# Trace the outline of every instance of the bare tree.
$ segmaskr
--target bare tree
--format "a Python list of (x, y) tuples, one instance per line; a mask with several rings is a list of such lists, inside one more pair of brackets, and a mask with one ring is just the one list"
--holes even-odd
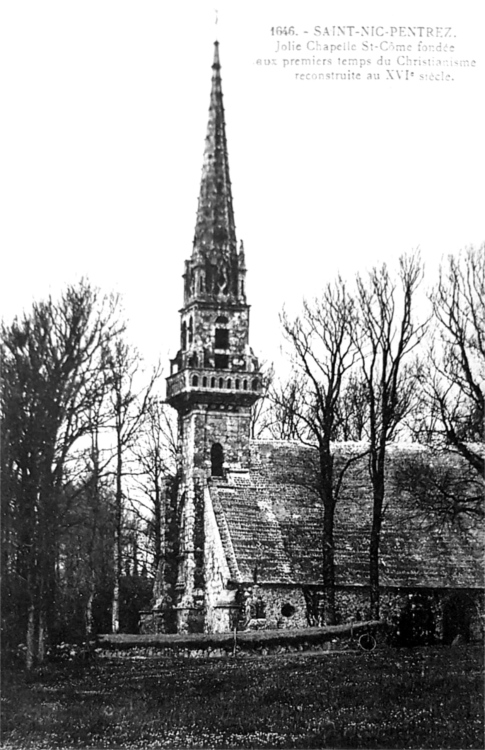
[(306, 400), (306, 382), (298, 373), (285, 382), (274, 380), (268, 392), (268, 400), (269, 404), (267, 424), (266, 428), (272, 438), (279, 440), (301, 440), (312, 441), (307, 424), (301, 416), (306, 412), (305, 406)]
[(336, 425), (338, 404), (349, 371), (354, 363), (356, 350), (351, 333), (354, 322), (354, 301), (348, 294), (344, 283), (340, 278), (333, 284), (329, 284), (324, 288), (321, 298), (312, 304), (305, 303), (302, 316), (291, 322), (284, 315), (282, 320), (285, 336), (291, 347), (295, 378), (281, 394), (289, 396), (289, 404), (282, 398), (279, 403), (280, 409), (285, 402), (285, 415), (291, 415), (288, 421), (289, 432), (304, 442), (318, 446), (319, 472), (318, 492), (324, 508), (322, 536), (324, 600), (324, 621), (328, 624), (335, 624), (335, 571), (334, 524), (335, 510), (343, 477), (349, 461), (339, 473), (335, 468), (332, 441)]
[(422, 368), (421, 381), (428, 402), (428, 412), (433, 422), (433, 436), (443, 437), (446, 445), (463, 456), (473, 469), (482, 477), (485, 472), (483, 441), (485, 432), (485, 244), (477, 249), (470, 248), (457, 256), (450, 256), (441, 268), (438, 283), (432, 294), (433, 311), (437, 325), (437, 333), (427, 366)]
[(302, 378), (296, 375), (286, 381), (278, 380), (272, 367), (263, 369), (262, 397), (258, 400), (252, 412), (251, 433), (253, 438), (262, 438), (266, 437), (277, 440), (299, 440), (305, 432), (306, 427), (299, 416), (303, 403), (303, 397), (304, 391)]
[(402, 454), (393, 464), (393, 481), (401, 497), (405, 497), (409, 507), (419, 512), (420, 519), (432, 528), (441, 528), (447, 526), (468, 530), (478, 527), (483, 520), (485, 513), (483, 500), (485, 486), (483, 476), (478, 475), (472, 466), (458, 454), (452, 455), (441, 450), (435, 450), (431, 445), (419, 451)]
[(151, 397), (148, 403), (138, 439), (133, 448), (133, 453), (139, 466), (137, 485), (142, 492), (144, 500), (137, 499), (140, 515), (148, 524), (148, 534), (153, 546), (153, 565), (154, 577), (153, 600), (155, 605), (164, 595), (166, 555), (167, 496), (174, 491), (177, 479), (177, 427), (173, 411), (157, 397)]
[(337, 404), (334, 437), (335, 440), (344, 441), (354, 441), (359, 442), (367, 439), (367, 434), (369, 411), (369, 401), (366, 381), (359, 372), (351, 372), (342, 391), (341, 396)]
[(422, 278), (422, 267), (418, 254), (400, 257), (398, 281), (394, 280), (385, 264), (372, 270), (367, 278), (357, 277), (357, 315), (354, 330), (354, 343), (359, 352), (361, 376), (365, 383), (368, 401), (369, 468), (373, 494), (373, 503), (369, 566), (371, 616), (377, 619), (379, 615), (379, 548), (384, 509), (386, 461), (388, 444), (395, 438), (399, 426), (413, 405), (415, 385), (411, 367), (407, 365), (407, 360), (424, 335), (425, 324), (415, 323), (414, 308), (416, 293)]
[(115, 438), (115, 538), (113, 551), (114, 571), (114, 582), (112, 606), (112, 633), (119, 633), (120, 611), (120, 584), (122, 572), (122, 539), (124, 496), (123, 483), (124, 469), (127, 453), (132, 447), (145, 416), (156, 383), (160, 374), (159, 368), (153, 371), (147, 385), (137, 389), (137, 382), (141, 374), (140, 359), (138, 353), (127, 345), (121, 338), (114, 343), (108, 359), (110, 372), (111, 396), (113, 415), (113, 427)]

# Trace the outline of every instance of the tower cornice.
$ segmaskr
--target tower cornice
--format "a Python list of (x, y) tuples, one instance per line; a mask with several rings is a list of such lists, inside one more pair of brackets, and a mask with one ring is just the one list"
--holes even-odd
[(216, 303), (210, 300), (197, 299), (189, 301), (189, 302), (177, 311), (181, 314), (189, 312), (192, 309), (197, 308), (207, 310), (216, 310), (221, 312), (229, 310), (236, 312), (251, 309), (251, 305), (244, 302), (236, 302), (229, 300), (228, 301), (220, 300)]

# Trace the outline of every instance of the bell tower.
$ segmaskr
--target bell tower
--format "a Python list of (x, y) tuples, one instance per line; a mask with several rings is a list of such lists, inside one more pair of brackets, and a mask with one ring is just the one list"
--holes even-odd
[(260, 395), (261, 379), (258, 361), (249, 346), (249, 306), (246, 299), (245, 281), (246, 269), (243, 242), (237, 245), (228, 158), (218, 45), (216, 41), (214, 55), (208, 124), (192, 254), (185, 263), (184, 282), (184, 305), (180, 312), (180, 349), (171, 364), (167, 385), (167, 402), (178, 411), (178, 444), (180, 460), (180, 487), (178, 503), (179, 553), (176, 603), (179, 632), (204, 630), (206, 575), (204, 568), (204, 489), (208, 481), (224, 481), (226, 469), (240, 470), (249, 469), (249, 449), (251, 408)]

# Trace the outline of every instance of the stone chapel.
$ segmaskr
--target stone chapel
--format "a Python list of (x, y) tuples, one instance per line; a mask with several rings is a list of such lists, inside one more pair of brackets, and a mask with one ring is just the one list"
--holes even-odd
[[(249, 344), (250, 308), (245, 294), (246, 264), (243, 242), (237, 243), (228, 159), (218, 42), (215, 43), (208, 125), (192, 254), (185, 262), (183, 304), (180, 314), (180, 346), (167, 379), (167, 402), (177, 411), (180, 470), (178, 494), (169, 525), (175, 540), (168, 548), (173, 574), (163, 603), (141, 625), (142, 632), (225, 632), (237, 626), (264, 628), (296, 628), (319, 624), (318, 604), (321, 587), (321, 527), (323, 508), (316, 490), (318, 463), (315, 449), (293, 442), (251, 439), (251, 410), (261, 392), (261, 368)], [(391, 479), (388, 492), (390, 502), (381, 540), (381, 616), (397, 616), (408, 608), (425, 607), (436, 626), (437, 637), (448, 641), (460, 632), (468, 637), (478, 631), (483, 593), (482, 559), (471, 539), (446, 529), (430, 529), (396, 497)], [(336, 513), (336, 601), (340, 620), (365, 618), (368, 599), (368, 540), (372, 501), (365, 461), (357, 461), (347, 479)], [(336, 447), (337, 458), (358, 449), (348, 444)]]

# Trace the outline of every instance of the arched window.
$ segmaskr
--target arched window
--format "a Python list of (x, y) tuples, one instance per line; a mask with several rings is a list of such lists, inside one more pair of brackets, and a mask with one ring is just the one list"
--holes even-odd
[(240, 383), (239, 379), (236, 379), (235, 382), (235, 388), (238, 389), (240, 388)]
[(246, 378), (243, 382), (243, 389), (246, 390), (247, 390), (248, 384)]
[(211, 378), (211, 382), (210, 386), (211, 388), (215, 388), (216, 384), (216, 380), (215, 377), (213, 377)]
[(189, 344), (192, 343), (193, 339), (193, 320), (191, 316), (189, 320), (188, 333), (188, 340)]
[(185, 320), (182, 324), (181, 331), (181, 346), (182, 350), (186, 350), (187, 340), (187, 328)]
[(224, 383), (223, 378), (220, 378), (219, 381), (219, 387), (221, 390), (224, 386)]
[(202, 385), (204, 388), (207, 387), (207, 377), (204, 376), (202, 380)]
[(220, 443), (214, 443), (211, 448), (211, 475), (216, 476), (223, 477), (223, 472), (224, 454), (222, 446)]
[(229, 378), (226, 383), (226, 387), (227, 389), (231, 389), (232, 385), (231, 379)]
[(192, 378), (192, 385), (193, 387), (197, 387), (198, 385), (198, 377), (197, 375), (193, 375)]
[(259, 383), (258, 379), (254, 379), (252, 382), (252, 389), (254, 390), (258, 390), (259, 384)]

